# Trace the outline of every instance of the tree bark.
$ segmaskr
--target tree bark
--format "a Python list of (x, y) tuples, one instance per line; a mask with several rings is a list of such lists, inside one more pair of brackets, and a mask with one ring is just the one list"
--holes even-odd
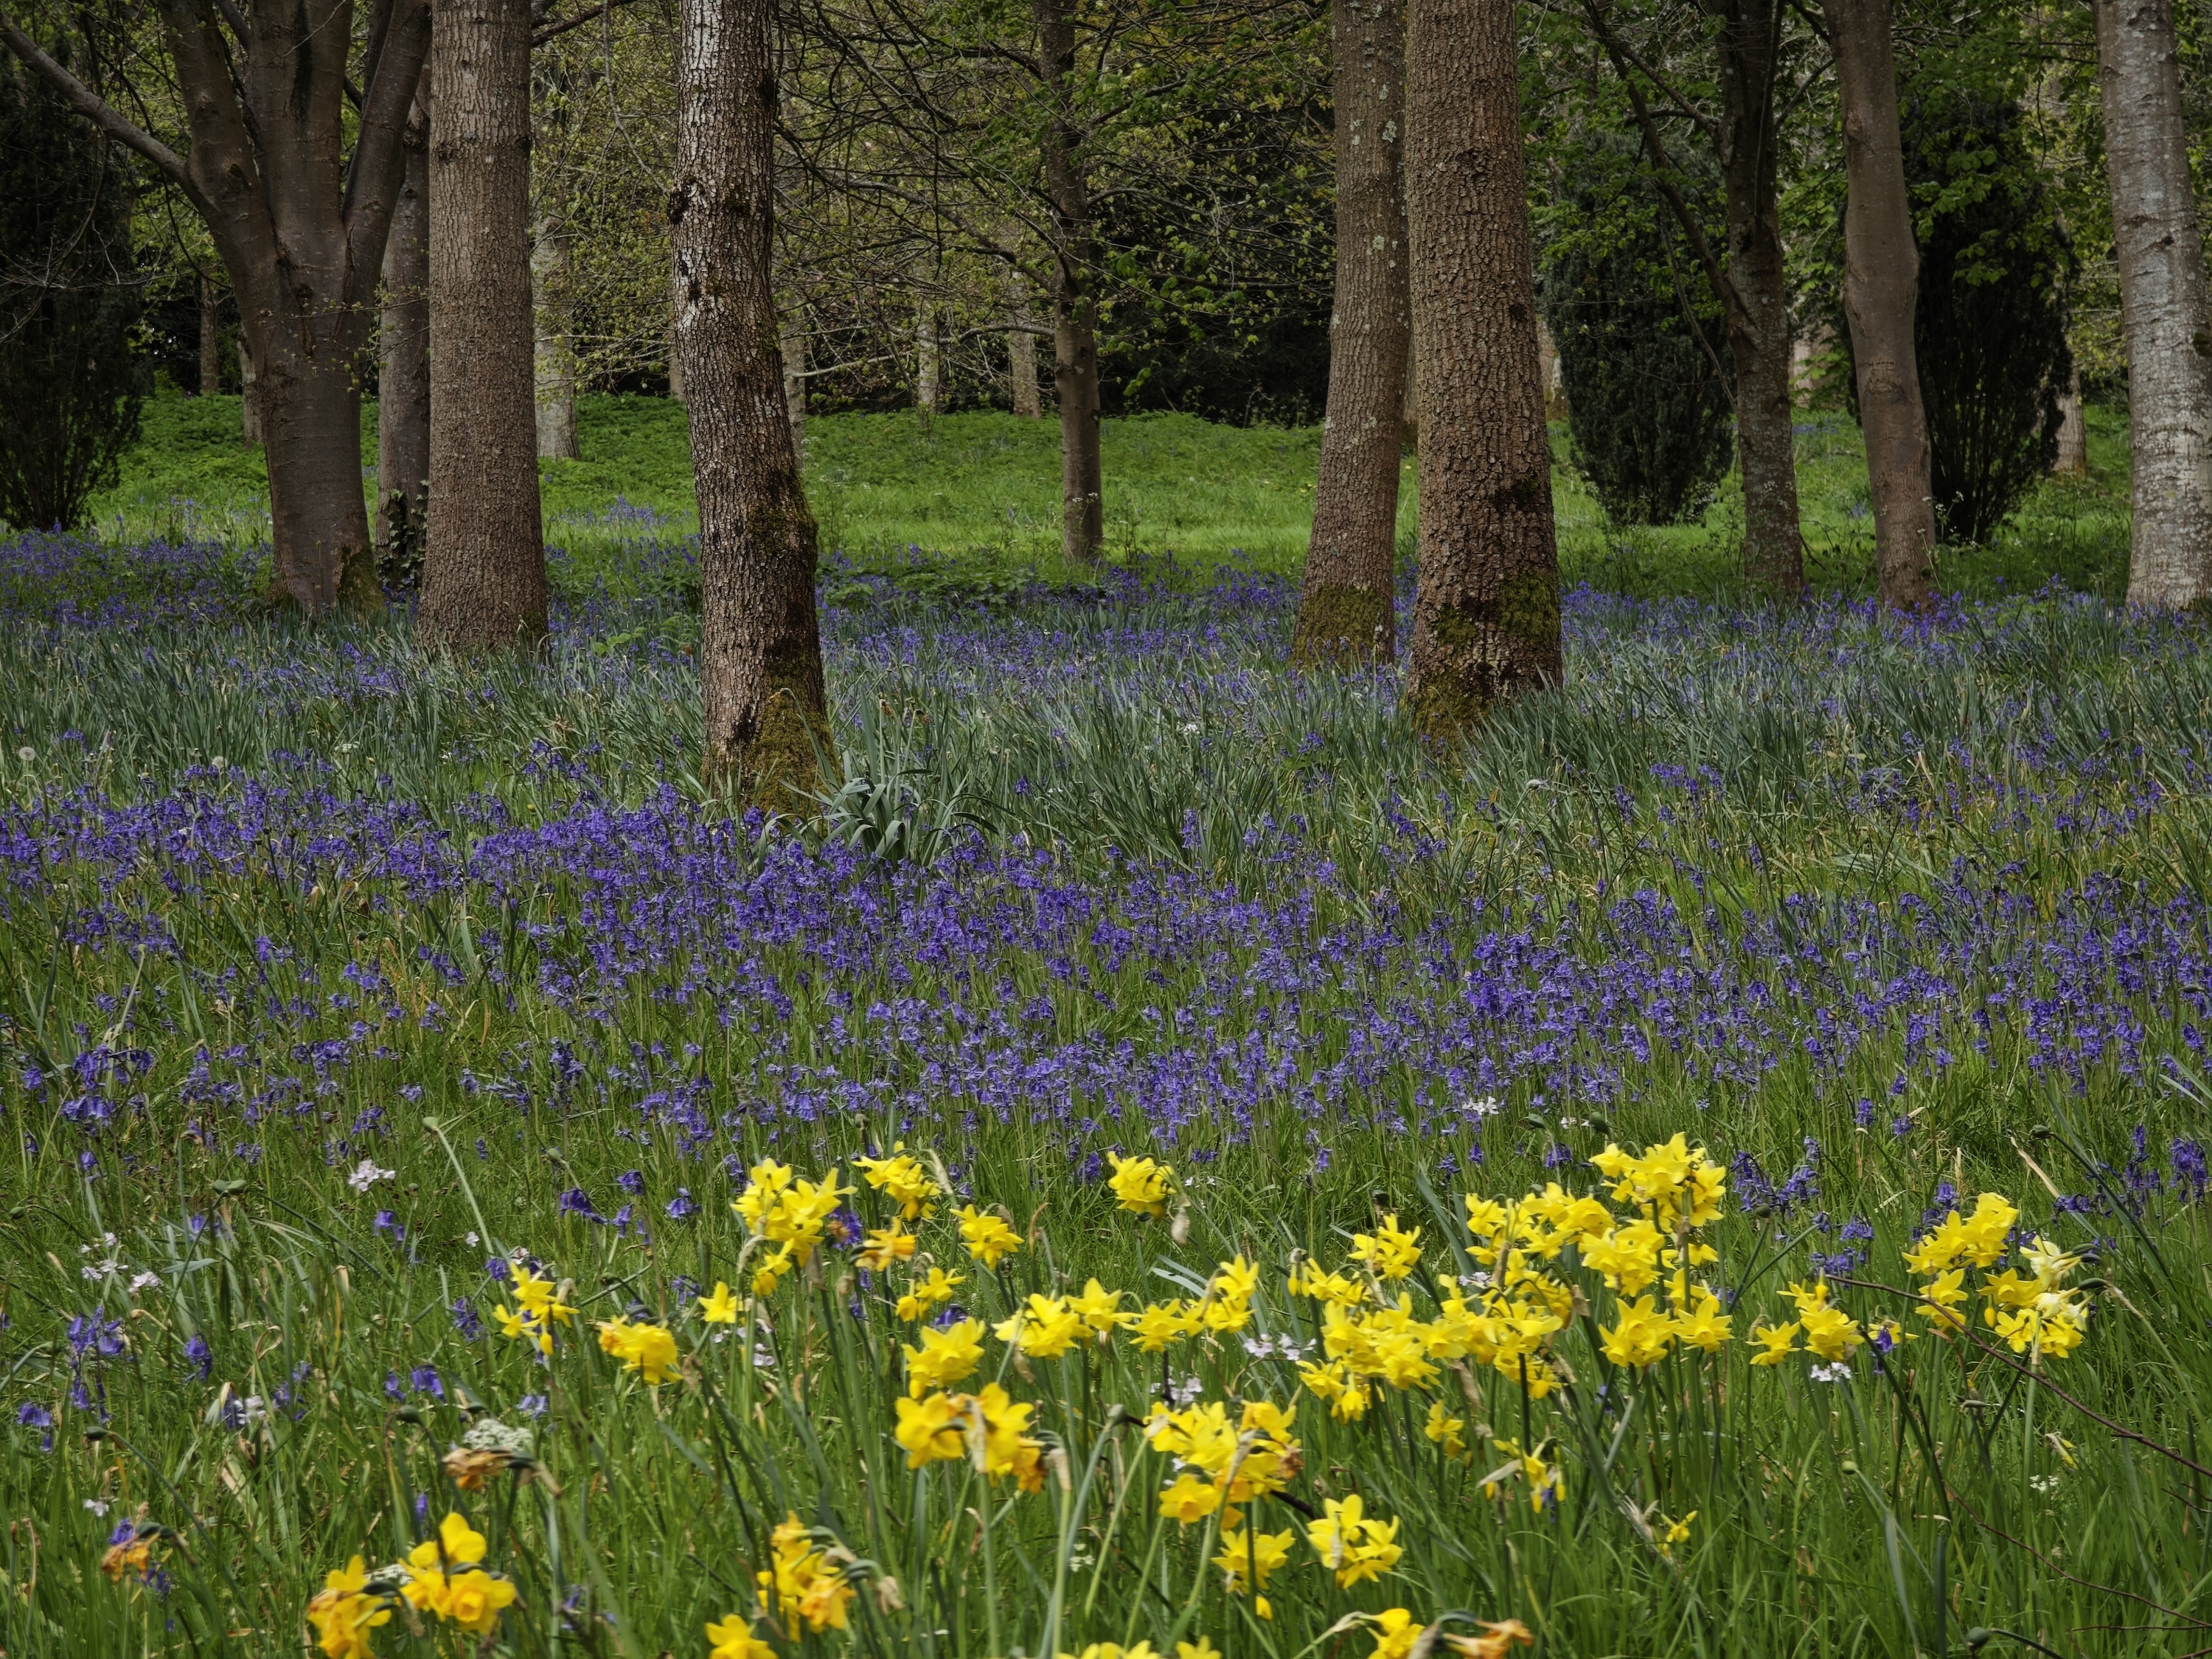
[(795, 459), (803, 477), (805, 455), (806, 378), (809, 360), (807, 337), (802, 320), (795, 314), (786, 319), (779, 330), (778, 346), (783, 378), (784, 399)]
[(916, 354), (916, 409), (925, 426), (939, 412), (941, 396), (939, 348), (937, 311), (933, 299), (923, 290), (917, 288), (915, 343)]
[(2060, 398), (2061, 421), (2052, 471), (2055, 475), (2086, 479), (2088, 473), (2086, 441), (2086, 424), (2078, 364), (2071, 371), (2068, 389)]
[(1744, 573), (1750, 587), (1786, 599), (1803, 592), (1803, 556), (1794, 453), (1794, 409), (1790, 392), (1791, 343), (1786, 267), (1779, 226), (1775, 90), (1780, 33), (1780, 0), (1719, 0), (1707, 8), (1719, 15), (1718, 48), (1722, 111), (1719, 149), (1727, 219), (1728, 280), (1735, 303), (1726, 306), (1745, 516)]
[(1908, 611), (1924, 606), (1929, 594), (1936, 533), (1930, 479), (1930, 453), (1914, 347), (1917, 253), (1900, 143), (1889, 0), (1826, 0), (1826, 10), (1842, 105), (1846, 177), (1844, 309), (1851, 333), (1876, 541), (1879, 599), (1888, 610)]
[(536, 458), (529, 186), (531, 18), (528, 0), (450, 0), (441, 5), (432, 52), (429, 180), (431, 367), (430, 491), (418, 635), (428, 642), (462, 651), (537, 645), (546, 634), (547, 595)]
[(358, 386), (370, 288), (379, 270), (399, 165), (399, 134), (427, 46), (428, 19), (424, 0), (395, 0), (377, 13), (363, 58), (351, 150), (346, 149), (348, 70), (354, 36), (349, 0), (245, 0), (242, 9), (162, 0), (159, 9), (190, 143), (182, 157), (124, 116), (1, 15), (0, 38), (21, 61), (59, 89), (80, 116), (143, 159), (179, 189), (208, 228), (240, 307), (241, 358), (255, 376), (246, 418), (249, 443), (258, 418), (268, 441), (275, 576), (270, 599), (317, 616), (337, 603), (367, 611), (380, 605), (361, 477)]
[(1042, 147), (1045, 179), (1055, 233), (1051, 272), (1054, 326), (1054, 383), (1063, 450), (1063, 554), (1071, 562), (1087, 564), (1097, 559), (1103, 545), (1102, 429), (1094, 297), (1090, 288), (1095, 260), (1091, 211), (1081, 159), (1081, 136), (1073, 110), (1076, 36), (1070, 0), (1036, 0), (1041, 76), (1055, 100), (1054, 113), (1046, 125)]
[[(259, 448), (264, 444), (260, 404), (252, 352), (245, 330), (241, 329), (238, 347), (241, 389), (241, 441), (248, 448)], [(271, 477), (272, 520), (274, 517), (275, 480)]]
[(1332, 16), (1334, 136), (1336, 180), (1335, 265), (1327, 414), (1318, 467), (1315, 515), (1292, 647), (1293, 660), (1305, 664), (1389, 660), (1395, 653), (1393, 583), (1406, 375), (1411, 331), (1406, 262), (1406, 224), (1401, 149), (1405, 70), (1405, 0), (1334, 0)]
[(532, 255), (534, 331), (533, 349), (536, 452), (539, 459), (579, 459), (573, 300), (570, 292), (571, 238), (567, 228), (549, 217), (538, 221)]
[(1038, 383), (1034, 320), (1030, 309), (1028, 283), (1018, 266), (1010, 266), (1008, 276), (1011, 326), (1008, 332), (1012, 409), (1016, 416), (1032, 419), (1042, 418), (1042, 405)]
[[(397, 195), (386, 250), (380, 330), (381, 356), (379, 406), (379, 508), (375, 530), (386, 568), (393, 577), (418, 574), (425, 532), (429, 471), (430, 373), (428, 294), (428, 115), (419, 99), (405, 133), (403, 181)], [(427, 76), (422, 95), (428, 97)]]
[(1498, 701), (1561, 678), (1560, 614), (1548, 447), (1538, 369), (1532, 247), (1525, 192), (1515, 7), (1506, 0), (1410, 0), (1407, 26), (1406, 185), (1413, 319), (1422, 403), (1419, 586), (1405, 699), (1414, 731), (1431, 744), (1449, 741), (1479, 726)]
[(680, 404), (687, 401), (682, 360), (678, 352), (677, 317), (682, 307), (684, 289), (679, 257), (672, 246), (672, 261), (670, 276), (670, 319), (667, 333), (669, 397)]
[(807, 811), (821, 778), (816, 755), (830, 740), (815, 595), (817, 530), (806, 501), (781, 378), (771, 264), (774, 235), (775, 73), (769, 0), (682, 0), (677, 186), (670, 199), (682, 300), (676, 315), (677, 353), (690, 406), (691, 455), (699, 510), (702, 598), (701, 675), (707, 734), (702, 775), (746, 803), (775, 811)]
[(2212, 593), (2212, 341), (2201, 228), (2194, 201), (2178, 71), (2176, 29), (2170, 0), (2097, 0), (2095, 9), (2106, 155), (2128, 362), (2133, 518), (2129, 602), (2142, 607), (2178, 609), (2200, 605)]
[(204, 397), (219, 394), (222, 382), (222, 328), (221, 291), (211, 276), (203, 275), (198, 281), (200, 306), (198, 365), (199, 377), (198, 395)]

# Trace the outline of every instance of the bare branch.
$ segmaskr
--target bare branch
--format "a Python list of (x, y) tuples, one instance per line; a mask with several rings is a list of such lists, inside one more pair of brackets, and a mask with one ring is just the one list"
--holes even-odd
[(602, 0), (602, 3), (592, 6), (569, 18), (539, 27), (533, 32), (531, 43), (534, 48), (610, 13), (617, 8), (631, 3), (634, 0)]
[(121, 115), (26, 35), (8, 15), (0, 13), (0, 39), (23, 64), (59, 91), (75, 112), (93, 124), (106, 136), (150, 161), (204, 211), (208, 204), (192, 180), (185, 161), (158, 140)]

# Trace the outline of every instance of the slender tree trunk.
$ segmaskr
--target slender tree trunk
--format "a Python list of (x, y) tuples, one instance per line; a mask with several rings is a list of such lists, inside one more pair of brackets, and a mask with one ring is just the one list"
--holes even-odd
[(683, 307), (684, 283), (680, 269), (680, 257), (672, 248), (670, 279), (670, 319), (667, 333), (669, 397), (680, 404), (687, 401), (684, 365), (678, 342), (678, 317)]
[(428, 286), (428, 172), (427, 109), (420, 100), (409, 123), (404, 150), (404, 171), (386, 241), (380, 327), (381, 356), (378, 426), (380, 495), (376, 532), (386, 569), (392, 580), (419, 578), (424, 537), (429, 471), (430, 375)]
[(1423, 438), (1419, 477), (1419, 580), (1405, 700), (1415, 732), (1431, 743), (1446, 742), (1477, 727), (1498, 701), (1561, 678), (1560, 615), (1549, 456), (1538, 368), (1532, 246), (1525, 193), (1515, 6), (1505, 0), (1412, 0), (1408, 9), (1406, 175), (1413, 338), (1420, 360)]
[(532, 254), (534, 324), (533, 362), (537, 455), (542, 459), (579, 459), (577, 428), (577, 388), (570, 285), (571, 240), (568, 228), (548, 217), (539, 221)]
[(2071, 372), (2068, 388), (2059, 399), (2061, 418), (2052, 471), (2055, 475), (2086, 478), (2088, 473), (2085, 413), (2081, 396), (2079, 368), (2075, 364)]
[(1708, 9), (1717, 14), (1722, 114), (1720, 145), (1728, 240), (1727, 280), (1737, 302), (1727, 307), (1740, 466), (1745, 510), (1744, 572), (1748, 586), (1780, 598), (1795, 599), (1803, 592), (1803, 558), (1794, 453), (1794, 409), (1790, 392), (1791, 343), (1786, 269), (1779, 225), (1775, 89), (1780, 31), (1780, 0), (1720, 0)]
[(535, 445), (529, 211), (530, 17), (528, 0), (453, 0), (440, 7), (432, 51), (429, 291), (432, 384), (428, 526), (417, 629), (427, 641), (464, 651), (538, 644), (546, 633), (547, 594)]
[(915, 362), (916, 408), (926, 427), (940, 410), (941, 394), (939, 328), (936, 305), (925, 289), (917, 283), (916, 296)]
[(199, 302), (200, 306), (198, 362), (199, 375), (198, 395), (204, 397), (220, 393), (222, 382), (222, 329), (221, 290), (210, 276), (202, 276), (199, 280)]
[(809, 362), (807, 337), (802, 319), (795, 313), (784, 320), (779, 331), (778, 345), (783, 379), (784, 398), (795, 459), (803, 477), (805, 454), (806, 375)]
[(1012, 407), (1016, 416), (1032, 419), (1042, 418), (1042, 406), (1038, 384), (1036, 343), (1027, 280), (1018, 267), (1010, 267), (1008, 276), (1011, 325), (1008, 333)]
[(1054, 225), (1052, 292), (1054, 323), (1054, 381), (1063, 448), (1063, 553), (1073, 562), (1089, 563), (1098, 557), (1103, 544), (1102, 427), (1094, 297), (1090, 290), (1094, 258), (1092, 215), (1081, 159), (1081, 137), (1073, 110), (1076, 57), (1074, 22), (1069, 0), (1036, 0), (1042, 77), (1053, 89), (1058, 111), (1046, 128), (1043, 143), (1044, 175)]
[(2133, 520), (2129, 602), (2142, 607), (2178, 609), (2201, 605), (2212, 592), (2212, 341), (2201, 228), (2195, 204), (2179, 80), (2176, 31), (2171, 0), (2098, 0), (2095, 7), (2106, 154), (2128, 362)]
[(1889, 0), (1828, 0), (1826, 8), (1843, 112), (1846, 178), (1844, 308), (1851, 333), (1876, 538), (1879, 595), (1885, 608), (1909, 611), (1929, 599), (1936, 534), (1930, 477), (1930, 452), (1914, 348), (1917, 254), (1899, 135)]
[(671, 201), (682, 295), (675, 324), (690, 407), (691, 454), (699, 509), (702, 600), (701, 672), (707, 738), (702, 775), (750, 804), (774, 811), (806, 811), (821, 780), (816, 750), (830, 742), (815, 594), (817, 530), (804, 490), (781, 377), (772, 273), (776, 64), (770, 42), (771, 0), (682, 0), (677, 186)]
[[(238, 346), (241, 389), (241, 441), (246, 447), (260, 447), (263, 442), (260, 404), (252, 352), (245, 330), (241, 328)], [(274, 482), (272, 478), (272, 498), (274, 492)]]
[(1335, 264), (1327, 416), (1319, 461), (1315, 515), (1292, 647), (1293, 659), (1303, 663), (1388, 660), (1395, 655), (1393, 584), (1407, 361), (1410, 344), (1401, 145), (1405, 71), (1405, 0), (1333, 0), (1332, 35), (1336, 185)]

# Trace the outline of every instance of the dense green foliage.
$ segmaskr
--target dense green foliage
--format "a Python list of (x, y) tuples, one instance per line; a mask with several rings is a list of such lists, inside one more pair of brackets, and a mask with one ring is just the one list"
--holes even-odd
[(0, 56), (0, 522), (40, 528), (77, 526), (92, 495), (115, 483), (119, 453), (138, 436), (140, 404), (150, 376), (134, 352), (132, 333), (138, 313), (129, 227), (129, 169), (46, 82)]

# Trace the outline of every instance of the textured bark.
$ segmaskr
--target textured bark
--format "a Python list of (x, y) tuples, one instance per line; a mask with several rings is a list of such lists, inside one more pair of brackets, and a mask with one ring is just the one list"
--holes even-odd
[(1745, 514), (1744, 572), (1749, 586), (1782, 598), (1796, 598), (1803, 590), (1803, 556), (1794, 456), (1794, 410), (1790, 391), (1791, 342), (1786, 268), (1780, 232), (1777, 173), (1778, 136), (1774, 112), (1780, 0), (1720, 0), (1708, 8), (1719, 15), (1718, 48), (1722, 104), (1719, 144), (1728, 237), (1728, 322)]
[(1405, 698), (1414, 731), (1430, 742), (1444, 743), (1475, 728), (1498, 702), (1561, 678), (1559, 582), (1548, 451), (1538, 370), (1533, 259), (1523, 171), (1515, 7), (1507, 0), (1412, 0), (1408, 7), (1406, 179), (1413, 331), (1422, 398), (1419, 585)]
[[(246, 447), (260, 447), (264, 442), (260, 404), (253, 355), (242, 329), (238, 348), (241, 389), (241, 441)], [(276, 494), (272, 477), (272, 499)]]
[(387, 568), (395, 571), (419, 560), (423, 543), (429, 474), (430, 367), (428, 296), (428, 118), (420, 100), (407, 128), (403, 179), (397, 195), (386, 250), (380, 330), (381, 357), (379, 404), (379, 505), (375, 533)]
[(2086, 478), (2088, 472), (2086, 438), (2086, 425), (2078, 364), (2072, 371), (2068, 388), (2059, 399), (2061, 418), (2052, 471), (2055, 475)]
[(2097, 0), (2095, 9), (2106, 154), (2128, 362), (2133, 519), (2129, 601), (2136, 605), (2172, 610), (2199, 605), (2212, 594), (2212, 337), (2201, 229), (2193, 196), (2178, 73), (2176, 30), (2170, 0)]
[(245, 435), (252, 443), (258, 419), (269, 453), (275, 601), (319, 615), (337, 604), (367, 611), (380, 605), (361, 477), (358, 388), (371, 300), (399, 172), (400, 134), (428, 43), (428, 17), (424, 0), (393, 0), (378, 9), (361, 67), (359, 111), (349, 117), (346, 94), (354, 18), (349, 0), (246, 0), (239, 9), (190, 0), (162, 0), (158, 8), (190, 143), (181, 157), (104, 101), (3, 16), (0, 38), (21, 61), (58, 88), (82, 118), (143, 159), (177, 187), (207, 227), (240, 307), (241, 365), (252, 364)]
[(449, 0), (440, 6), (432, 53), (429, 166), (431, 370), (430, 489), (418, 635), (428, 642), (464, 651), (537, 645), (545, 635), (547, 598), (536, 451), (529, 191), (531, 15), (527, 0)]
[(1848, 195), (1845, 219), (1844, 308), (1851, 335), (1875, 529), (1879, 595), (1884, 607), (1905, 611), (1923, 606), (1929, 598), (1936, 533), (1930, 479), (1930, 452), (1914, 346), (1917, 255), (1899, 135), (1889, 0), (1827, 0), (1826, 9), (1842, 107)]
[(199, 281), (198, 396), (212, 396), (220, 392), (222, 380), (222, 328), (221, 291), (211, 277), (204, 275)]
[[(1094, 227), (1073, 112), (1064, 104), (1046, 127), (1042, 146), (1046, 185), (1052, 206), (1055, 244), (1051, 274), (1054, 328), (1054, 383), (1063, 450), (1063, 552), (1070, 561), (1087, 563), (1098, 557), (1103, 544), (1102, 431), (1095, 301), (1091, 287), (1094, 258)], [(1042, 76), (1063, 100), (1073, 96), (1076, 37), (1070, 0), (1036, 0)]]
[(684, 286), (680, 268), (680, 258), (672, 249), (670, 280), (670, 320), (667, 335), (669, 397), (678, 403), (687, 402), (683, 365), (678, 349), (677, 315), (682, 310)]
[(917, 410), (925, 425), (940, 411), (941, 391), (939, 326), (936, 306), (926, 291), (917, 291), (915, 345), (915, 398)]
[(1295, 662), (1390, 660), (1395, 652), (1393, 583), (1407, 361), (1411, 346), (1402, 160), (1405, 23), (1404, 0), (1334, 0), (1332, 11), (1334, 137), (1336, 184), (1335, 263), (1327, 415), (1318, 466), (1315, 514), (1292, 649)]
[(677, 186), (670, 200), (682, 297), (676, 318), (677, 351), (690, 407), (691, 453), (699, 511), (702, 599), (701, 670), (706, 731), (703, 775), (738, 799), (775, 811), (807, 811), (821, 781), (816, 748), (828, 749), (827, 708), (816, 607), (817, 528), (805, 499), (782, 385), (772, 275), (775, 82), (769, 0), (682, 0)]
[(1034, 320), (1030, 309), (1028, 282), (1018, 268), (1011, 268), (1008, 276), (1011, 325), (1008, 333), (1012, 405), (1014, 415), (1025, 418), (1042, 418), (1042, 404), (1038, 382)]
[(783, 380), (784, 398), (795, 459), (803, 475), (805, 451), (807, 338), (802, 324), (795, 317), (784, 321), (778, 334), (778, 346)]
[(567, 227), (548, 218), (539, 221), (532, 252), (534, 330), (533, 355), (537, 455), (542, 459), (575, 459), (580, 458), (577, 429), (577, 389), (573, 329), (574, 308), (570, 291), (571, 239)]

